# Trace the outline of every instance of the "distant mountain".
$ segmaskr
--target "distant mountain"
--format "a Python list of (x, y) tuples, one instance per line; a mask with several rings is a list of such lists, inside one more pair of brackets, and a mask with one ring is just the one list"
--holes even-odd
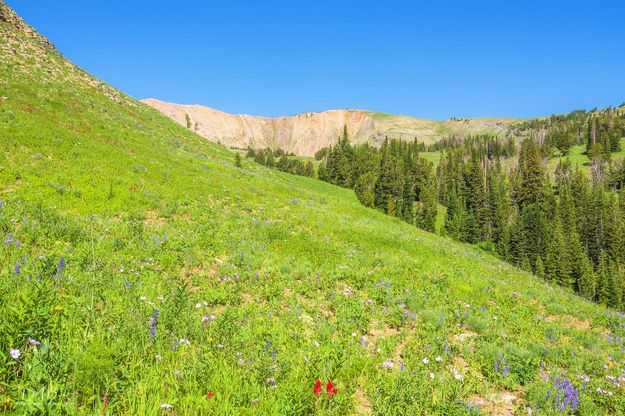
[(361, 110), (333, 110), (321, 112), (309, 112), (296, 115), (273, 118), (230, 114), (199, 105), (185, 105), (166, 102), (155, 99), (145, 99), (144, 102), (160, 111), (182, 125), (187, 126), (187, 120), (196, 132), (207, 139), (234, 148), (279, 148), (298, 155), (310, 156), (320, 149), (334, 144), (345, 128), (354, 143), (368, 143), (378, 146), (386, 137), (407, 140), (417, 139), (426, 143), (436, 141), (445, 136), (456, 134), (461, 135), (484, 133), (503, 133), (517, 120), (508, 118), (482, 118), (478, 119), (456, 118), (440, 121)]

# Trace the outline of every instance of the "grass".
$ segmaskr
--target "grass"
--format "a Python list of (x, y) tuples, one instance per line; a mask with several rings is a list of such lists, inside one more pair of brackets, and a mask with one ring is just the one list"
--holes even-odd
[[(622, 391), (608, 377), (622, 377), (624, 317), (504, 264), (475, 248), (430, 234), (361, 205), (352, 192), (316, 180), (277, 172), (244, 159), (242, 168), (235, 168), (233, 153), (198, 137), (148, 107), (97, 82), (1, 22), (0, 33), (19, 53), (0, 49), (0, 90), (7, 99), (0, 102), (0, 239), (0, 407), (9, 414), (296, 414), (429, 414), (458, 415), (492, 411), (524, 412), (528, 405), (543, 414), (561, 414), (554, 404), (554, 376), (568, 377), (579, 392), (578, 415), (623, 414), (625, 407)], [(339, 391), (330, 398), (325, 392), (325, 382), (332, 381)], [(322, 395), (312, 393), (317, 378), (323, 382)], [(509, 368), (509, 373), (494, 369), (495, 362)], [(612, 395), (597, 393), (598, 388), (616, 393)]]
[[(564, 158), (556, 157), (552, 158), (549, 162), (549, 167), (550, 171), (554, 172), (561, 158), (562, 159), (568, 158), (571, 162), (573, 168), (578, 167), (584, 171), (589, 173), (589, 168), (588, 164), (590, 160), (586, 154), (586, 145), (579, 145), (571, 148), (568, 154)], [(616, 159), (625, 157), (625, 137), (621, 141), (621, 151), (612, 153), (611, 155), (612, 159)]]

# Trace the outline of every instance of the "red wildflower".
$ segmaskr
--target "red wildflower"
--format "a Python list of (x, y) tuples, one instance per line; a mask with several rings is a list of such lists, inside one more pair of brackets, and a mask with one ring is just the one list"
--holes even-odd
[(326, 390), (329, 397), (331, 397), (338, 392), (338, 388), (336, 387), (334, 387), (333, 383), (330, 381), (329, 380), (326, 386)]
[(211, 399), (213, 397), (214, 393), (212, 391), (208, 391), (207, 394), (207, 399)]
[(314, 389), (313, 387), (313, 392), (315, 395), (319, 395), (321, 392), (321, 387), (322, 385), (320, 380), (318, 379), (317, 378), (315, 385)]

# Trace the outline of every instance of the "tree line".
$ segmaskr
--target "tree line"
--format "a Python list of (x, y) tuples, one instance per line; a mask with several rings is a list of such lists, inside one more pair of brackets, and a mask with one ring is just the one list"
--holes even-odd
[[(386, 138), (379, 149), (368, 144), (352, 145), (345, 130), (335, 145), (318, 151), (314, 158), (320, 161), (317, 176), (321, 180), (353, 190), (361, 203), (431, 232), (436, 230), (438, 212), (444, 212), (444, 222), (439, 233), (461, 241), (476, 244), (518, 267), (573, 290), (584, 297), (614, 308), (625, 309), (625, 161), (612, 158), (612, 153), (619, 151), (621, 138), (625, 136), (625, 107), (600, 111), (582, 111), (519, 123), (504, 137), (485, 135), (446, 138), (432, 145)], [(312, 162), (305, 163), (282, 152), (266, 149), (247, 153), (260, 164), (307, 176), (315, 176)], [(584, 144), (590, 159), (590, 175), (578, 167), (573, 168), (566, 156), (572, 146)], [(441, 151), (441, 159), (436, 169), (419, 152)], [(551, 175), (547, 168), (548, 160), (559, 155), (560, 161)]]
[(249, 158), (253, 158), (256, 163), (272, 168), (274, 168), (289, 173), (309, 177), (315, 177), (315, 170), (312, 161), (305, 162), (299, 159), (294, 154), (288, 154), (282, 149), (273, 150), (269, 148), (255, 150), (249, 147), (245, 156)]
[(433, 233), (436, 227), (437, 205), (436, 184), (432, 163), (419, 156), (422, 144), (417, 141), (408, 142), (387, 138), (379, 149), (367, 144), (352, 146), (345, 131), (337, 144), (327, 149), (318, 171), (318, 179), (354, 190), (360, 202), (365, 206), (374, 207), (387, 214), (401, 219)]
[(439, 202), (447, 207), (444, 233), (454, 239), (480, 245), (509, 262), (550, 281), (575, 290), (578, 294), (611, 307), (622, 309), (625, 305), (625, 190), (618, 191), (607, 175), (587, 175), (578, 166), (574, 169), (568, 159), (561, 159), (555, 170), (554, 177), (550, 179), (546, 166), (546, 161), (536, 140), (528, 138), (521, 143), (517, 163), (511, 169), (504, 169), (501, 159), (489, 156), (486, 146), (467, 146), (446, 151), (437, 168)]

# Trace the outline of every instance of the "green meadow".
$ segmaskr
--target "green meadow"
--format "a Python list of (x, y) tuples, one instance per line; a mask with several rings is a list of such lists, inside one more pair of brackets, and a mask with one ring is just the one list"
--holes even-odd
[(564, 414), (595, 415), (624, 413), (623, 378), (624, 315), (589, 302), (500, 261), (479, 249), (431, 234), (361, 205), (352, 192), (320, 181), (271, 170), (243, 157), (241, 168), (235, 166), (233, 152), (202, 139), (148, 107), (88, 75), (5, 22), (0, 22), (0, 349), (0, 411), (6, 414), (121, 415), (330, 415), (367, 414), (389, 415)]

